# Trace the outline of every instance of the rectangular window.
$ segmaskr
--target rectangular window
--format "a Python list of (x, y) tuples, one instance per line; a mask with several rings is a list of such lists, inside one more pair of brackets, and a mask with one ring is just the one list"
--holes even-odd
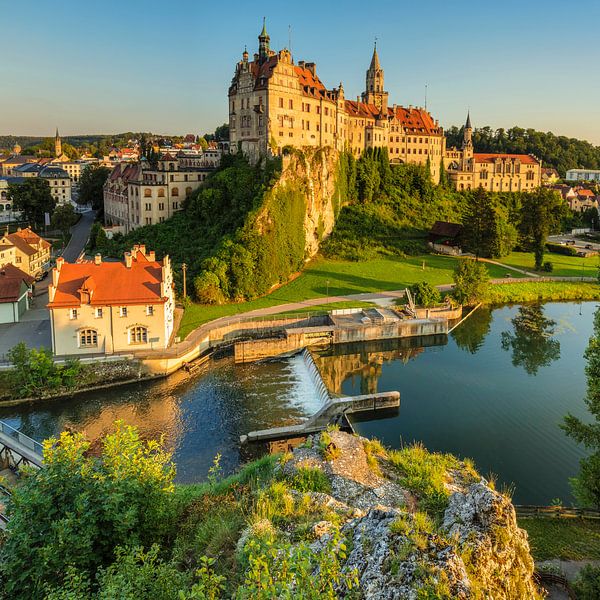
[(279, 108), (283, 108), (283, 100), (284, 100), (281, 96), (279, 99)]
[(159, 203), (158, 207), (160, 211), (164, 210), (164, 203)]
[(127, 317), (128, 311), (127, 307), (125, 306), (121, 306), (120, 309), (119, 313), (121, 317)]
[(149, 316), (153, 316), (154, 314), (154, 308), (152, 305), (148, 305), (146, 308), (146, 315)]
[(95, 311), (95, 317), (98, 318), (102, 318), (103, 316), (103, 309), (101, 308), (96, 308)]
[(74, 320), (77, 319), (78, 315), (78, 313), (77, 309), (70, 309), (70, 313), (69, 316), (70, 320)]
[(294, 100), (290, 99), (288, 105), (289, 103), (289, 109), (293, 109), (293, 101)]

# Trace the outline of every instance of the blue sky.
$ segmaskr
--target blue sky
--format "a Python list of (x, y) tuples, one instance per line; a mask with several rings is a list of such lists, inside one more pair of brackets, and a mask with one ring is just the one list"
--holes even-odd
[(283, 3), (264, 2), (262, 9), (252, 2), (106, 0), (102, 1), (38, 0), (28, 3), (0, 0), (2, 51), (0, 55), (0, 134), (51, 135), (57, 125), (63, 134), (102, 133), (136, 130), (178, 134), (210, 131), (227, 119), (226, 91), (245, 44), (253, 54), (264, 14), (273, 49), (288, 46), (288, 25), (292, 27), (292, 50), (296, 60), (313, 60), (325, 85), (332, 88), (342, 81), (348, 98), (361, 93), (376, 36), (391, 103), (422, 105), (428, 84), (428, 107), (445, 127), (463, 122), (469, 106), (474, 126), (510, 127), (516, 125), (587, 139), (600, 146), (600, 46), (598, 35), (600, 1), (590, 0), (566, 3), (553, 0), (486, 2), (420, 0), (319, 2), (304, 0), (288, 10)]

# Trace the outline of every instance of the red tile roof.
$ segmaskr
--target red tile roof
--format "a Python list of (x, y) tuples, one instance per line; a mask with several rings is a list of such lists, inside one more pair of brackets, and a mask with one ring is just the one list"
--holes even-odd
[(7, 279), (14, 279), (18, 280), (23, 281), (28, 285), (34, 284), (35, 279), (31, 276), (14, 265), (9, 263), (0, 267), (0, 280)]
[(410, 133), (422, 133), (428, 135), (434, 135), (442, 133), (441, 127), (437, 126), (433, 118), (429, 112), (423, 109), (417, 108), (408, 108), (400, 106), (396, 106), (395, 115), (393, 108), (389, 108), (388, 112), (392, 114), (401, 124), (405, 132)]
[(58, 282), (54, 299), (48, 304), (48, 308), (65, 307), (76, 307), (81, 305), (81, 290), (92, 291), (90, 304), (95, 306), (150, 304), (162, 303), (166, 300), (161, 295), (162, 263), (158, 261), (150, 261), (139, 251), (130, 268), (123, 262), (103, 262), (97, 265), (93, 262), (75, 263), (64, 263), (60, 266)]
[(15, 302), (21, 297), (23, 280), (14, 278), (4, 278), (0, 277), (0, 303)]
[(348, 114), (352, 116), (362, 117), (369, 118), (375, 118), (379, 116), (381, 112), (379, 108), (374, 105), (356, 101), (346, 100), (345, 103), (345, 109)]
[(581, 189), (577, 190), (577, 195), (580, 197), (594, 197), (595, 195), (593, 191), (588, 189)]
[(480, 163), (494, 163), (498, 159), (511, 159), (515, 160), (518, 159), (521, 163), (526, 164), (539, 164), (539, 161), (530, 155), (524, 154), (513, 154), (491, 153), (474, 153), (475, 162)]

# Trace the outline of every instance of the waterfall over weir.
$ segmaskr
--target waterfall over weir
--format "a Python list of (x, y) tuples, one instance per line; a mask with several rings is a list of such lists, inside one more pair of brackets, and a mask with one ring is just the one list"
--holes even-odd
[(304, 408), (308, 414), (312, 414), (320, 409), (330, 400), (331, 396), (324, 382), (317, 366), (311, 354), (308, 350), (304, 349), (302, 352), (288, 359), (296, 380), (296, 385), (300, 385), (303, 389), (301, 395), (307, 404)]

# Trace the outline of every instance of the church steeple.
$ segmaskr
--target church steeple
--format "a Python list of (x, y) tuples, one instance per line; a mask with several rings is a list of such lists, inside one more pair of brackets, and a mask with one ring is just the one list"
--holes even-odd
[(375, 41), (372, 58), (369, 68), (366, 73), (366, 87), (365, 91), (362, 95), (363, 102), (374, 105), (383, 112), (387, 111), (388, 94), (384, 89), (384, 71), (381, 67), (377, 50), (377, 42)]
[(258, 37), (259, 43), (259, 62), (264, 62), (268, 58), (270, 49), (270, 37), (266, 30), (266, 19), (267, 18), (263, 17), (263, 25), (261, 33)]
[(62, 144), (58, 129), (58, 126), (56, 129), (55, 142), (54, 141), (55, 150), (55, 157), (57, 158), (61, 156), (62, 154)]
[(464, 129), (463, 138), (462, 151), (463, 149), (463, 170), (468, 170), (467, 168), (469, 161), (473, 158), (474, 150), (472, 138), (472, 129), (470, 117), (470, 111), (468, 111), (467, 117)]

